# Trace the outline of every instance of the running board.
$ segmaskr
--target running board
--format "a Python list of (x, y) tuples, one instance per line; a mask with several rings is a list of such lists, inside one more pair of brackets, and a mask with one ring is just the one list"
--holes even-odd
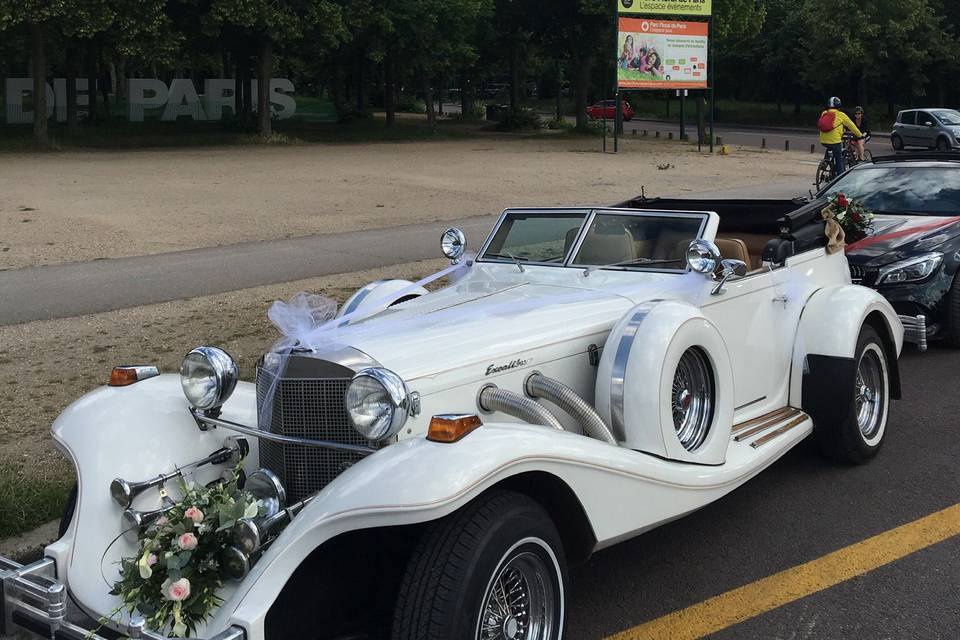
[(782, 408), (750, 420), (734, 425), (731, 431), (734, 441), (740, 443), (755, 438), (749, 443), (752, 448), (756, 449), (785, 433), (809, 420), (809, 416), (802, 411), (792, 407), (784, 407)]

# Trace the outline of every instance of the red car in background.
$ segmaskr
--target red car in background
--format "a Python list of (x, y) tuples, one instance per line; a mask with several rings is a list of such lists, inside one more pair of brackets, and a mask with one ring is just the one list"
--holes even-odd
[[(593, 120), (602, 119), (614, 119), (616, 104), (616, 100), (604, 100), (587, 107), (586, 112), (588, 117)], [(622, 114), (624, 122), (632, 119), (633, 115), (632, 109), (626, 101), (622, 101)]]

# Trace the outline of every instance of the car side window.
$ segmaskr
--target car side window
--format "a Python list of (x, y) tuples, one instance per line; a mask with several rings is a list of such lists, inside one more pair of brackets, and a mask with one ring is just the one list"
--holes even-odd
[(928, 123), (932, 124), (936, 124), (936, 120), (930, 113), (926, 112), (917, 112), (917, 120), (916, 124), (923, 126), (928, 126)]
[(916, 111), (907, 111), (900, 114), (900, 121), (902, 124), (911, 125), (916, 124)]

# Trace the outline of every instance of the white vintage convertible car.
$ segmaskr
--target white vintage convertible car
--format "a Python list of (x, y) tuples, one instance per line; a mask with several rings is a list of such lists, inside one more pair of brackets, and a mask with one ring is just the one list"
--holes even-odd
[[(189, 353), (179, 374), (160, 375), (150, 366), (117, 368), (111, 385), (93, 391), (68, 407), (51, 428), (57, 444), (77, 468), (78, 491), (64, 518), (63, 536), (27, 567), (0, 557), (0, 634), (19, 626), (48, 637), (97, 639), (106, 634), (64, 615), (68, 600), (94, 620), (116, 610), (117, 560), (137, 553), (136, 530), (157, 519), (177, 496), (177, 475), (209, 483), (243, 452), (250, 491), (279, 509), (243, 522), (224, 558), (232, 577), (220, 592), (223, 602), (197, 634), (219, 640), (352, 638), (552, 640), (563, 636), (568, 592), (567, 565), (584, 561), (591, 553), (699, 509), (742, 485), (812, 434), (832, 457), (861, 464), (877, 453), (884, 440), (890, 401), (899, 397), (898, 361), (904, 330), (891, 306), (875, 291), (851, 284), (845, 254), (826, 252), (822, 221), (796, 218), (762, 221), (702, 211), (664, 211), (624, 208), (507, 209), (476, 254), (466, 254), (463, 233), (448, 229), (442, 240), (450, 282), (440, 290), (404, 281), (375, 282), (357, 292), (332, 321), (319, 322), (311, 309), (288, 306), (287, 341), (261, 359), (255, 382), (238, 382), (234, 362), (221, 350), (203, 346)], [(129, 637), (161, 638), (136, 617), (123, 616), (106, 624)], [(758, 227), (770, 228), (767, 244), (752, 254), (737, 232), (756, 234)]]

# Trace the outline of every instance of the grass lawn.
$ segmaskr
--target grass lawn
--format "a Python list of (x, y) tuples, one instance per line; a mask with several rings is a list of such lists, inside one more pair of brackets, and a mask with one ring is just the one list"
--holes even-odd
[(17, 464), (3, 463), (0, 467), (0, 539), (16, 535), (50, 521), (61, 517), (69, 491), (74, 482), (73, 474), (65, 468), (69, 465), (52, 465), (45, 471), (34, 469), (27, 473)]

